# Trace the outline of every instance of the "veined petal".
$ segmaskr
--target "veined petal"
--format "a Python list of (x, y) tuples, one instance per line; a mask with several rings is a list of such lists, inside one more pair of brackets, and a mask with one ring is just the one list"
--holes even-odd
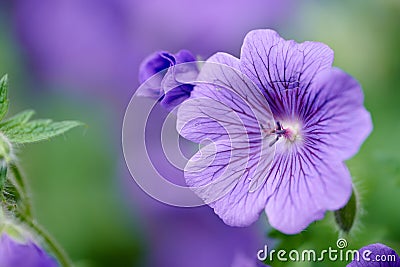
[(191, 99), (185, 101), (178, 110), (177, 131), (186, 138), (199, 143), (207, 139), (215, 142), (202, 148), (188, 163), (185, 169), (185, 177), (188, 185), (207, 203), (211, 206), (214, 210), (227, 224), (235, 226), (245, 226), (255, 221), (265, 206), (266, 191), (264, 187), (260, 188), (265, 182), (268, 170), (273, 158), (274, 148), (269, 145), (275, 136), (263, 133), (263, 126), (270, 128), (275, 126), (271, 112), (265, 99), (254, 83), (238, 70), (238, 59), (228, 55), (219, 53), (209, 59), (202, 68), (198, 77), (198, 83), (192, 93)]
[[(199, 87), (193, 91), (193, 97), (203, 96), (215, 99), (224, 103), (240, 113), (251, 115), (255, 117), (259, 124), (266, 124), (270, 123), (274, 124), (274, 121), (270, 107), (264, 96), (260, 92), (258, 86), (245, 74), (240, 69), (240, 62), (237, 58), (225, 53), (217, 53), (209, 58), (203, 67), (198, 77), (199, 81), (212, 84), (215, 87), (209, 87), (206, 89)], [(229, 88), (230, 93), (226, 94), (226, 91), (216, 90), (220, 88)]]
[(325, 211), (330, 210), (336, 210), (344, 206), (347, 202), (351, 195), (352, 189), (352, 184), (350, 175), (345, 165), (335, 158), (330, 158), (315, 151), (313, 149), (293, 148), (289, 152), (284, 143), (278, 143), (274, 161), (271, 166), (267, 181), (267, 185), (268, 189), (271, 193), (266, 206), (266, 211), (270, 224), (275, 228), (286, 234), (294, 234), (298, 233), (304, 229), (312, 222), (323, 218)]
[(261, 136), (258, 124), (254, 117), (249, 116), (248, 120), (243, 120), (237, 112), (230, 107), (219, 101), (205, 97), (197, 97), (184, 101), (179, 108), (178, 113), (177, 129), (180, 135), (194, 142), (201, 143), (207, 140), (217, 141), (218, 140), (240, 140), (240, 142), (248, 142), (252, 139), (260, 140)]
[[(251, 162), (251, 176), (242, 177), (237, 169), (234, 175), (230, 174), (220, 179), (229, 179), (233, 177), (240, 179), (249, 179), (245, 193), (252, 192), (262, 186), (265, 181), (268, 168), (272, 161), (275, 147), (269, 145), (275, 137), (274, 135), (264, 135), (260, 131), (260, 127), (256, 118), (250, 116), (243, 118), (244, 114), (233, 111), (231, 107), (211, 98), (203, 97), (197, 97), (185, 101), (178, 110), (178, 132), (183, 136), (193, 141), (200, 143), (206, 140), (216, 142), (225, 149), (221, 151), (217, 150), (212, 152), (216, 155), (219, 153), (229, 153), (224, 155), (226, 159), (237, 157), (240, 161), (241, 168), (245, 168), (251, 158), (254, 162)], [(187, 165), (191, 168), (186, 168), (185, 172), (192, 172), (193, 169), (206, 168), (208, 163), (201, 161), (195, 156)], [(187, 176), (188, 184), (192, 184), (192, 180), (201, 179), (196, 185), (197, 187), (201, 181), (207, 181), (206, 174), (197, 170), (192, 174)], [(200, 151), (200, 156), (204, 156), (204, 153), (210, 155), (206, 158), (211, 158), (211, 153), (208, 145)], [(205, 196), (200, 196), (208, 202), (212, 202)], [(205, 171), (216, 172), (210, 168)], [(231, 164), (227, 160), (224, 165)], [(219, 161), (217, 165), (222, 165)]]
[(248, 33), (244, 41), (241, 53), (241, 70), (262, 89), (274, 114), (285, 107), (274, 100), (281, 91), (296, 88), (307, 90), (313, 82), (315, 76), (322, 70), (331, 67), (333, 60), (333, 52), (327, 45), (317, 42), (311, 42), (297, 43), (291, 40), (287, 41), (280, 37), (279, 34), (272, 30), (255, 30)]
[[(265, 208), (267, 197), (267, 188), (263, 186), (254, 191), (250, 191), (252, 179), (259, 177), (266, 177), (273, 158), (273, 154), (264, 154), (260, 159), (261, 154), (259, 150), (258, 153), (251, 150), (247, 143), (234, 142), (227, 144), (226, 140), (221, 140), (204, 147), (189, 161), (185, 169), (185, 177), (188, 185), (208, 204), (212, 207), (217, 215), (227, 224), (233, 226), (247, 226), (256, 221), (260, 213)], [(254, 144), (256, 147), (260, 144)]]
[(354, 78), (340, 70), (335, 68), (330, 70), (326, 70), (316, 77), (314, 85), (307, 96), (303, 98), (303, 103), (299, 108), (298, 112), (304, 119), (304, 127), (305, 145), (317, 147), (319, 149), (336, 156), (340, 159), (345, 160), (353, 156), (358, 151), (360, 147), (372, 130), (372, 122), (369, 112), (364, 108), (363, 101), (363, 93), (360, 86)]
[(206, 139), (216, 140), (225, 139), (239, 138), (243, 136), (248, 139), (258, 139), (262, 137), (262, 127), (271, 127), (275, 124), (267, 102), (254, 83), (237, 69), (239, 65), (238, 59), (226, 54), (218, 53), (210, 58), (203, 66), (197, 79), (196, 86), (192, 92), (191, 99), (184, 102), (178, 111), (177, 128), (178, 132), (187, 139), (199, 143)]

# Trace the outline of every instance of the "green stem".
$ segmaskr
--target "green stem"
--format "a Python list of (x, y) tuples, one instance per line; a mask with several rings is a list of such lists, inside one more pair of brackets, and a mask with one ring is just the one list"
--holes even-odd
[(32, 207), (26, 181), (25, 180), (18, 167), (15, 163), (12, 163), (8, 165), (14, 177), (14, 180), (24, 206), (24, 213), (26, 217), (31, 218), (32, 218)]
[(50, 251), (56, 258), (62, 267), (72, 267), (73, 265), (71, 261), (65, 252), (57, 242), (52, 238), (50, 234), (34, 221), (28, 218), (26, 218), (22, 216), (22, 221), (37, 235), (42, 238), (45, 243)]
[(24, 208), (23, 212), (19, 215), (20, 220), (24, 223), (38, 236), (43, 240), (46, 246), (50, 251), (56, 258), (62, 267), (71, 267), (73, 266), (72, 262), (69, 258), (65, 252), (58, 243), (53, 239), (49, 233), (43, 229), (40, 225), (36, 223), (32, 217), (31, 206), (28, 191), (27, 184), (17, 165), (15, 164), (10, 164), (9, 167), (13, 173), (15, 185), (17, 189), (20, 196), (20, 199)]
[(0, 160), (0, 193), (2, 193), (7, 177), (7, 165), (5, 161), (4, 160)]

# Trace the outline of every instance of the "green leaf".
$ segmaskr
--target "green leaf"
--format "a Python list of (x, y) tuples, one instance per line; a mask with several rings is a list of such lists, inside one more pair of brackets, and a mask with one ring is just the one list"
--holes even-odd
[(20, 144), (31, 143), (50, 139), (51, 138), (62, 134), (75, 127), (84, 125), (80, 122), (76, 121), (71, 121), (53, 122), (52, 120), (42, 119), (40, 120), (36, 120), (19, 124), (16, 125), (7, 129), (3, 128), (1, 129), (10, 142), (16, 144)]
[(5, 132), (3, 131), (8, 131), (14, 127), (23, 124), (27, 123), (29, 120), (35, 113), (33, 110), (28, 110), (21, 112), (16, 115), (0, 123), (0, 131)]
[(6, 114), (8, 110), (9, 103), (7, 95), (8, 95), (8, 76), (6, 73), (0, 80), (0, 120), (2, 120)]
[(335, 219), (336, 223), (340, 229), (341, 230), (346, 233), (349, 233), (352, 228), (353, 225), (356, 217), (357, 209), (357, 201), (355, 192), (353, 191), (351, 197), (347, 204), (342, 208), (334, 212)]

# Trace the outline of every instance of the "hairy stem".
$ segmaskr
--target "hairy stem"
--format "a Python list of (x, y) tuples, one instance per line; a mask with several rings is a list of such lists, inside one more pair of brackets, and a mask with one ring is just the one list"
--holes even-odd
[(1, 194), (4, 188), (7, 177), (7, 165), (5, 161), (4, 160), (0, 160), (0, 192)]
[(65, 252), (57, 242), (52, 238), (50, 234), (46, 231), (32, 218), (31, 205), (28, 191), (27, 184), (21, 172), (16, 164), (10, 164), (9, 167), (14, 177), (15, 186), (20, 196), (20, 201), (23, 206), (23, 210), (20, 211), (19, 217), (22, 222), (27, 226), (40, 238), (41, 238), (50, 253), (54, 255), (62, 267), (71, 267), (73, 266), (72, 262), (69, 258)]
[(17, 165), (14, 163), (10, 163), (9, 167), (14, 177), (15, 186), (19, 192), (21, 199), (22, 202), (24, 206), (24, 215), (28, 218), (32, 218), (32, 207), (26, 181), (19, 169)]
[(56, 258), (62, 267), (72, 267), (73, 265), (71, 261), (65, 252), (61, 247), (47, 231), (45, 230), (33, 220), (22, 216), (22, 221), (38, 236), (43, 240), (47, 247), (50, 251)]

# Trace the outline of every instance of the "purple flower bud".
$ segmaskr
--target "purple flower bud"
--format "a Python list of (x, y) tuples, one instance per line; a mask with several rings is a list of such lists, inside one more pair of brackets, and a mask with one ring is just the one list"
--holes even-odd
[[(171, 90), (166, 91), (162, 86), (162, 82), (164, 77), (167, 73), (168, 68), (182, 63), (193, 62), (196, 60), (194, 55), (190, 52), (186, 50), (180, 50), (178, 53), (174, 54), (164, 51), (159, 51), (152, 54), (145, 59), (142, 63), (139, 70), (139, 82), (142, 84), (154, 75), (160, 72), (164, 71), (164, 74), (152, 79), (151, 82), (146, 84), (146, 87), (141, 89), (139, 93), (140, 95), (158, 100), (163, 107), (170, 111), (189, 97), (194, 86), (190, 84), (175, 83)], [(189, 71), (196, 74), (198, 73), (198, 68)], [(196, 66), (194, 64), (190, 66)]]
[(15, 230), (10, 228), (9, 234), (6, 230), (2, 232), (0, 238), (0, 266), (3, 267), (55, 267), (59, 266), (54, 258), (46, 253), (46, 251), (38, 246), (30, 237), (26, 237), (22, 235)]
[(354, 259), (351, 263), (346, 266), (349, 267), (400, 267), (400, 258), (396, 252), (391, 248), (379, 243), (375, 243), (377, 244), (372, 244), (364, 247), (359, 250), (359, 259)]

